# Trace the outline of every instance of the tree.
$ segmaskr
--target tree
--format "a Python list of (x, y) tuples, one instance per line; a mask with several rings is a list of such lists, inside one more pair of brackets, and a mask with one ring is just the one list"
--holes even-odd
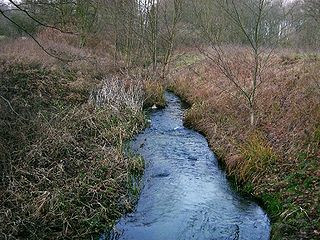
[(93, 32), (93, 28), (94, 24), (97, 20), (97, 6), (95, 3), (95, 1), (77, 0), (75, 7), (75, 24), (79, 33), (80, 37), (80, 47), (83, 47), (86, 43), (88, 34), (92, 32)]
[(320, 21), (320, 1), (316, 0), (305, 0), (304, 3), (304, 8), (306, 12), (307, 15), (311, 17), (317, 22), (319, 23)]
[(163, 65), (162, 70), (162, 78), (165, 78), (169, 71), (169, 65), (174, 48), (177, 32), (178, 34), (178, 25), (180, 22), (182, 18), (183, 6), (184, 1), (182, 0), (173, 0), (173, 2), (167, 2), (165, 1), (161, 6), (163, 10), (163, 18), (162, 18), (164, 26), (163, 41), (164, 55), (163, 54), (162, 65)]
[[(231, 0), (227, 1), (223, 0), (218, 0), (214, 1), (205, 1), (206, 10), (198, 6), (202, 4), (193, 2), (197, 19), (197, 28), (199, 28), (203, 37), (206, 38), (212, 51), (199, 47), (199, 50), (213, 63), (217, 66), (226, 78), (237, 90), (245, 101), (250, 117), (250, 123), (253, 127), (256, 122), (256, 98), (259, 86), (265, 81), (263, 72), (269, 60), (271, 55), (279, 40), (279, 32), (276, 30), (278, 26), (273, 26), (270, 15), (275, 7), (271, 0)], [(240, 44), (248, 47), (252, 60), (250, 70), (250, 81), (245, 80), (242, 75), (237, 72), (230, 63), (227, 48), (227, 44)], [(212, 16), (209, 12), (213, 10), (217, 15)]]
[(31, 33), (35, 33), (37, 29), (37, 24), (20, 11), (13, 11), (11, 7), (5, 4), (0, 4), (0, 22), (1, 20), (0, 29), (0, 35), (10, 36), (11, 37), (22, 36), (24, 35), (24, 31), (20, 28), (19, 28), (7, 19), (7, 18), (11, 19), (24, 29)]
[(296, 35), (294, 39), (296, 41), (296, 45), (302, 46), (308, 49), (315, 50), (319, 49), (320, 45), (320, 30), (319, 26), (320, 22), (320, 2), (312, 0), (307, 0), (299, 4), (301, 5), (296, 9), (294, 18), (299, 20), (295, 25), (295, 29)]

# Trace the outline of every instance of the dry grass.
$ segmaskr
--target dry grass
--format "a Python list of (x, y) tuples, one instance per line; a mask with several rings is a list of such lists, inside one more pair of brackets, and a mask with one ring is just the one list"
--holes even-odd
[[(36, 38), (43, 48), (53, 55), (68, 62), (64, 62), (58, 61), (57, 58), (50, 56), (40, 48), (36, 42), (31, 39), (27, 38), (10, 39), (1, 45), (0, 53), (3, 59), (6, 59), (7, 61), (26, 64), (36, 62), (41, 62), (42, 66), (49, 68), (57, 69), (59, 67), (74, 71), (83, 77), (90, 79), (98, 78), (99, 80), (106, 75), (113, 73), (123, 66), (119, 63), (115, 66), (111, 56), (112, 52), (108, 51), (110, 45), (105, 45), (104, 48), (101, 47), (94, 49), (88, 47), (79, 49), (77, 46), (78, 42), (77, 36), (73, 35), (63, 34), (58, 31), (51, 29), (46, 29), (38, 34)], [(95, 41), (105, 42), (103, 39), (96, 39)]]
[[(317, 239), (319, 235), (319, 197), (320, 193), (319, 172), (319, 141), (317, 140), (320, 118), (319, 84), (320, 62), (318, 57), (294, 54), (286, 51), (285, 55), (280, 53), (271, 59), (264, 72), (264, 81), (257, 93), (258, 120), (256, 129), (250, 128), (248, 112), (244, 101), (234, 88), (224, 77), (217, 67), (207, 60), (201, 60), (197, 63), (184, 69), (180, 69), (173, 74), (170, 88), (192, 104), (185, 116), (185, 123), (206, 134), (211, 145), (223, 161), (229, 173), (234, 177), (244, 190), (262, 199), (267, 210), (275, 222), (273, 229), (274, 239)], [(250, 78), (250, 54), (244, 54), (245, 49), (228, 52), (229, 63), (245, 86), (246, 80)]]
[(133, 80), (132, 78), (125, 79), (124, 76), (112, 76), (104, 79), (100, 84), (97, 90), (92, 92), (90, 98), (90, 102), (95, 102), (98, 106), (102, 106), (106, 105), (111, 107), (115, 110), (121, 112), (121, 110), (128, 107), (133, 110), (137, 112), (142, 111), (144, 99), (143, 82), (138, 79)]
[(230, 162), (228, 165), (231, 174), (239, 177), (239, 181), (242, 182), (250, 181), (254, 184), (256, 179), (260, 177), (260, 175), (264, 175), (265, 172), (270, 171), (276, 158), (272, 148), (260, 133), (255, 132), (248, 136), (245, 143), (239, 146), (239, 153), (241, 157), (241, 160), (237, 162), (236, 166), (230, 166)]
[(130, 210), (138, 192), (137, 185), (132, 183), (132, 179), (138, 179), (143, 169), (143, 162), (140, 157), (123, 154), (125, 142), (144, 127), (145, 121), (142, 107), (147, 96), (144, 91), (146, 83), (139, 78), (126, 75), (109, 76), (116, 71), (107, 54), (96, 50), (80, 49), (73, 46), (71, 39), (44, 31), (39, 37), (45, 45), (66, 56), (80, 59), (67, 64), (47, 55), (30, 40), (20, 39), (6, 43), (1, 49), (0, 66), (1, 83), (0, 88), (0, 172), (0, 239), (91, 239), (112, 226), (117, 218), (126, 211)]
[(159, 107), (164, 107), (166, 103), (165, 101), (164, 94), (165, 89), (162, 83), (158, 81), (150, 81), (150, 80), (145, 82), (144, 87), (145, 96), (144, 103), (144, 107), (149, 108), (147, 107), (151, 107), (154, 105), (158, 106)]
[(10, 179), (1, 195), (1, 235), (6, 238), (13, 239), (17, 238), (34, 239), (87, 239), (93, 237), (111, 227), (116, 219), (125, 211), (131, 209), (135, 190), (130, 188), (130, 179), (143, 169), (143, 164), (140, 158), (123, 156), (123, 142), (139, 130), (143, 124), (143, 114), (136, 115), (129, 109), (121, 114), (107, 107), (96, 109), (89, 105), (71, 107), (71, 108), (53, 116), (44, 117), (43, 111), (39, 112), (39, 118), (33, 119), (32, 124), (37, 126), (38, 130), (30, 129), (33, 134), (38, 135), (26, 142), (21, 142), (23, 149), (15, 149), (19, 153), (11, 155), (11, 172), (7, 175)]

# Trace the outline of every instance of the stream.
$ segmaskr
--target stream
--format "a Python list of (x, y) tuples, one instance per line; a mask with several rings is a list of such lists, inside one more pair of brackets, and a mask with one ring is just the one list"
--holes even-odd
[(240, 195), (231, 188), (226, 178), (225, 172), (219, 167), (217, 159), (209, 147), (206, 138), (197, 132), (183, 127), (183, 109), (179, 98), (173, 94), (166, 92), (167, 105), (165, 109), (152, 111), (150, 127), (136, 137), (132, 144), (132, 149), (143, 156), (146, 166), (142, 182), (141, 194), (134, 212), (126, 215), (117, 223), (111, 233), (110, 240), (185, 240), (191, 239), (206, 240), (268, 240), (270, 236), (270, 222), (267, 215), (255, 202)]

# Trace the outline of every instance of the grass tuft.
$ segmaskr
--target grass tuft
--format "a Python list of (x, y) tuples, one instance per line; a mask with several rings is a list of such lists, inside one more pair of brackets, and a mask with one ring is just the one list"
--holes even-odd
[(144, 100), (144, 108), (149, 108), (155, 105), (160, 108), (165, 107), (166, 103), (164, 96), (164, 93), (165, 89), (162, 83), (161, 83), (157, 81), (147, 80), (144, 84), (145, 99)]
[(254, 180), (254, 177), (260, 174), (263, 174), (264, 171), (268, 171), (273, 165), (275, 160), (276, 160), (276, 156), (271, 148), (266, 141), (261, 135), (261, 133), (253, 132), (248, 138), (246, 142), (239, 147), (239, 151), (241, 156), (243, 160), (237, 165), (236, 169), (230, 171), (236, 171), (236, 173), (239, 177), (241, 181), (245, 182), (249, 180)]

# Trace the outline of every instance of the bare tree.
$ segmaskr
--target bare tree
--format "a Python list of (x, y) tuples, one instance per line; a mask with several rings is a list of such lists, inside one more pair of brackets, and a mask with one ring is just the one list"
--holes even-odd
[[(203, 14), (204, 9), (199, 9), (199, 4), (193, 3), (198, 20), (198, 25), (201, 30), (201, 34), (207, 39), (212, 51), (200, 47), (199, 50), (213, 63), (217, 66), (226, 78), (238, 91), (245, 100), (250, 117), (250, 124), (253, 126), (256, 122), (256, 98), (259, 86), (263, 83), (264, 79), (263, 72), (278, 41), (278, 33), (273, 33), (267, 23), (268, 16), (273, 6), (272, 1), (268, 0), (242, 0), (238, 1), (232, 0), (229, 1), (218, 0), (207, 2), (206, 6), (209, 10), (214, 9), (218, 13), (219, 21), (211, 18), (207, 10), (206, 14)], [(235, 71), (230, 63), (228, 54), (225, 45), (234, 43), (244, 45), (249, 47), (251, 57), (253, 60), (250, 68), (251, 72), (249, 82), (246, 81)], [(232, 36), (229, 31), (233, 31), (238, 40), (229, 36)]]
[(97, 13), (97, 6), (95, 2), (96, 1), (77, 0), (75, 8), (75, 16), (76, 24), (80, 37), (80, 47), (82, 47), (86, 44), (88, 33), (92, 32), (93, 30), (93, 26), (96, 21)]
[(304, 7), (307, 14), (312, 17), (315, 21), (320, 22), (320, 1), (318, 0), (304, 0)]
[(183, 11), (182, 7), (183, 7), (184, 0), (173, 0), (173, 2), (165, 2), (161, 5), (163, 10), (163, 17), (164, 31), (163, 35), (164, 35), (163, 39), (164, 45), (164, 53), (162, 63), (163, 67), (162, 68), (162, 78), (166, 77), (169, 71), (169, 64), (173, 53), (176, 36), (178, 32), (178, 27), (181, 20)]
[(296, 9), (295, 14), (293, 19), (300, 19), (295, 26), (296, 38), (292, 39), (296, 41), (296, 46), (301, 46), (309, 50), (319, 50), (320, 44), (320, 30), (319, 26), (320, 20), (320, 2), (316, 0), (306, 0), (299, 3), (299, 8)]

